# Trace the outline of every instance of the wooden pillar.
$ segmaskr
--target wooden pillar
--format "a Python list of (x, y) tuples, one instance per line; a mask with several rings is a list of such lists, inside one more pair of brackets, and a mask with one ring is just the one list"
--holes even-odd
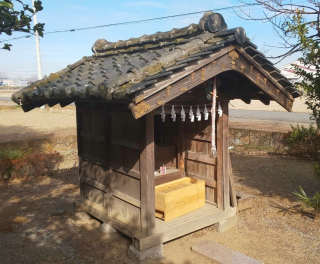
[(221, 104), (222, 109), (223, 113), (222, 115), (223, 131), (223, 147), (222, 145), (223, 151), (223, 192), (224, 196), (223, 203), (223, 207), (225, 210), (230, 208), (230, 198), (229, 177), (229, 129), (229, 125), (228, 121), (229, 115), (228, 102), (224, 100)]
[(220, 102), (223, 113), (221, 117), (218, 117), (217, 126), (217, 160), (218, 164), (217, 165), (217, 169), (218, 175), (217, 175), (218, 207), (227, 210), (230, 206), (229, 183), (229, 151), (228, 149), (229, 145), (228, 140), (229, 142), (229, 137), (228, 114), (228, 103), (229, 102), (225, 101)]
[(154, 159), (154, 117), (153, 113), (148, 113), (145, 118), (146, 122), (145, 128), (146, 132), (145, 137), (145, 144), (140, 156), (141, 186), (141, 214), (142, 234), (147, 236), (151, 235), (155, 233), (155, 192)]

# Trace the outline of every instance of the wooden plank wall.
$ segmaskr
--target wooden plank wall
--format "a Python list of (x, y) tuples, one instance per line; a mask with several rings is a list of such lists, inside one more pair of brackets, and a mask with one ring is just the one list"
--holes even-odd
[(211, 157), (211, 118), (208, 120), (204, 120), (191, 122), (189, 118), (185, 120), (187, 121), (182, 123), (182, 127), (184, 138), (183, 142), (184, 146), (183, 146), (185, 153), (185, 170), (186, 176), (202, 180), (205, 180), (206, 188), (206, 202), (212, 204), (217, 204), (217, 159)]
[(83, 200), (88, 202), (97, 209), (107, 216), (108, 215), (109, 195), (109, 186), (110, 178), (108, 175), (108, 163), (107, 132), (108, 122), (106, 112), (102, 109), (96, 109), (88, 107), (81, 107), (77, 104), (77, 127), (78, 145), (79, 165), (80, 187), (80, 194)]
[(108, 125), (107, 119), (103, 110), (94, 109), (78, 108), (77, 112), (78, 132), (79, 152), (79, 156), (85, 160), (89, 160), (94, 163), (103, 166), (107, 165), (106, 161), (108, 160), (108, 154), (106, 146), (107, 139), (106, 136), (106, 129)]
[(141, 231), (142, 222), (141, 219), (141, 198), (140, 173), (141, 175), (140, 155), (144, 139), (145, 132), (144, 119), (135, 120), (130, 112), (124, 112), (110, 111), (110, 168), (112, 172), (110, 182), (110, 198), (109, 213), (111, 217), (125, 224)]
[(130, 233), (142, 232), (141, 209), (140, 155), (145, 141), (145, 119), (134, 120), (130, 112), (111, 111), (77, 107), (77, 121), (80, 163), (79, 168), (80, 176), (81, 196), (89, 206), (101, 212), (105, 218), (126, 230)]

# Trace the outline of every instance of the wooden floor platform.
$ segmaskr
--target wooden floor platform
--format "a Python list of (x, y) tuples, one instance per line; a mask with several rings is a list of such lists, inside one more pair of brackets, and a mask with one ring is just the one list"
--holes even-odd
[(160, 219), (156, 219), (156, 234), (149, 236), (138, 235), (133, 238), (133, 241), (135, 248), (141, 251), (174, 239), (214, 224), (227, 219), (231, 217), (236, 215), (236, 208), (231, 208), (224, 211), (220, 209), (213, 205), (205, 203), (205, 206), (186, 214), (176, 218), (167, 222)]

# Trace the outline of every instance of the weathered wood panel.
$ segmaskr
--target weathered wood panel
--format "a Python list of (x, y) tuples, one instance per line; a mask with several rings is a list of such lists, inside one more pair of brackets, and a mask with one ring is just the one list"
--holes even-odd
[(176, 150), (175, 146), (163, 146), (155, 148), (155, 170), (159, 170), (160, 166), (165, 166), (168, 168), (175, 167), (176, 169)]
[(139, 162), (140, 156), (140, 151), (137, 150), (132, 148), (127, 147), (120, 145), (112, 144), (111, 142), (110, 147), (110, 164), (114, 164), (119, 166), (136, 172), (140, 172), (140, 166)]
[(132, 227), (141, 230), (140, 204), (140, 181), (127, 175), (114, 171), (112, 173), (110, 184), (110, 195), (109, 214), (111, 217)]
[(115, 196), (114, 196), (110, 199), (109, 212), (109, 216), (125, 224), (138, 230), (141, 230), (140, 208), (137, 207)]
[(140, 182), (139, 180), (121, 173), (114, 171), (113, 172), (111, 178), (110, 185), (111, 193), (115, 190), (125, 194), (139, 201), (140, 201)]
[(208, 203), (215, 204), (217, 203), (217, 194), (216, 190), (217, 186), (217, 159), (211, 157), (211, 118), (208, 120), (204, 120), (191, 122), (190, 120), (186, 120), (185, 124), (183, 124), (184, 146), (185, 170), (186, 176), (193, 178), (200, 179), (205, 181), (206, 189), (206, 200)]
[(138, 144), (143, 141), (142, 140), (143, 132), (144, 129), (142, 120), (135, 120), (130, 112), (121, 112), (111, 111), (110, 114), (111, 118), (110, 123), (110, 133), (111, 133), (110, 137), (115, 140), (117, 139)]
[(80, 157), (93, 163), (106, 167), (108, 164), (107, 133), (108, 120), (107, 117), (106, 112), (96, 109), (77, 108), (77, 118), (79, 154)]
[(135, 120), (132, 116), (130, 112), (110, 111), (110, 132), (109, 143), (111, 176), (110, 187), (110, 195), (109, 214), (111, 218), (130, 227), (140, 231), (142, 230), (142, 208), (141, 177), (141, 167), (140, 160), (141, 150), (143, 147), (145, 131), (144, 130), (144, 120)]
[(80, 178), (85, 178), (91, 180), (92, 180), (105, 186), (109, 186), (109, 182), (107, 172), (104, 168), (98, 165), (80, 159), (79, 163), (80, 173)]
[(81, 187), (81, 191), (82, 197), (86, 198), (88, 200), (105, 208), (109, 207), (108, 206), (108, 201), (107, 196), (108, 194), (100, 189), (94, 187), (82, 181), (80, 185)]

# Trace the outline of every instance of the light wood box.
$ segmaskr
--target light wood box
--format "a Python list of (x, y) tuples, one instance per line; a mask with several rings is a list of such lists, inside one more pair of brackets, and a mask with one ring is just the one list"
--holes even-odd
[(156, 216), (165, 220), (163, 221), (168, 221), (182, 215), (197, 209), (205, 205), (205, 182), (202, 180), (198, 180), (187, 177), (156, 186), (155, 189), (155, 202)]

